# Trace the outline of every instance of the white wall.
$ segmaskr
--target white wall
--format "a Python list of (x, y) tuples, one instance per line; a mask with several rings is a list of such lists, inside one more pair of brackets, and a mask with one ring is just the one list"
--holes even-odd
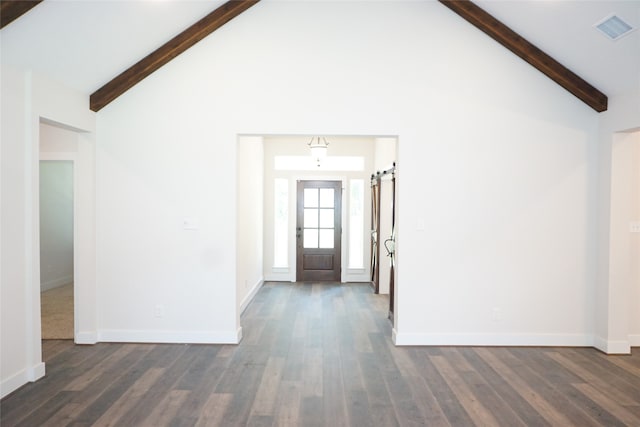
[[(97, 167), (98, 299), (102, 339), (233, 341), (238, 329), (236, 275), (236, 142), (238, 134), (398, 135), (398, 259), (395, 339), (397, 344), (495, 344), (588, 345), (592, 344), (596, 253), (597, 168), (598, 114), (437, 2), (261, 2), (127, 92), (98, 114)], [(198, 218), (199, 231), (187, 233), (182, 230), (182, 217)], [(166, 306), (165, 318), (153, 317), (156, 303)], [(212, 184), (222, 180), (228, 184), (213, 190)]]
[[(65, 88), (42, 76), (3, 65), (1, 74), (2, 108), (1, 122), (2, 152), (2, 227), (1, 246), (2, 268), (0, 288), (1, 303), (0, 395), (4, 396), (29, 381), (33, 381), (44, 375), (45, 366), (42, 362), (40, 335), (39, 195), (39, 126), (41, 119), (92, 132), (95, 126), (94, 114), (87, 109), (88, 97)], [(84, 251), (77, 270), (76, 280), (83, 283), (82, 291), (76, 297), (85, 302), (76, 322), (76, 331), (95, 328), (95, 299), (93, 261), (93, 232), (86, 232), (93, 229), (93, 209), (91, 200), (93, 196), (93, 165), (91, 160), (76, 171), (87, 179), (79, 191), (82, 196), (83, 208), (77, 219), (82, 238), (75, 248)], [(93, 159), (90, 133), (80, 137), (86, 159)]]
[(40, 279), (42, 291), (65, 285), (73, 282), (73, 210), (74, 206), (73, 195), (73, 163), (69, 161), (53, 161), (41, 160), (40, 165), (40, 265), (41, 275)]
[(610, 252), (610, 274), (609, 279), (612, 287), (621, 289), (628, 297), (626, 305), (616, 305), (616, 312), (623, 312), (624, 316), (629, 318), (629, 345), (640, 347), (640, 234), (630, 232), (630, 226), (633, 221), (640, 221), (640, 131), (632, 133), (619, 133), (614, 137), (612, 151), (611, 202)]
[(27, 265), (25, 257), (27, 246), (25, 205), (27, 196), (25, 169), (26, 158), (24, 113), (26, 100), (24, 99), (25, 81), (24, 76), (15, 70), (3, 66), (1, 78), (2, 105), (1, 126), (1, 201), (2, 208), (1, 229), (1, 249), (0, 326), (1, 337), (0, 354), (1, 396), (4, 396), (27, 381), (41, 376), (44, 370), (38, 358), (26, 359), (33, 354), (27, 347), (34, 343), (30, 336), (29, 319), (24, 313), (32, 308), (25, 287), (27, 280)]
[[(631, 269), (631, 282), (630, 280), (631, 291), (629, 300), (631, 304), (630, 309), (631, 318), (630, 335), (630, 344), (633, 346), (640, 346), (640, 234), (631, 235), (630, 265)], [(633, 135), (635, 140), (633, 143), (635, 152), (632, 158), (631, 195), (633, 202), (631, 214), (631, 220), (637, 223), (640, 222), (640, 131), (636, 131)]]
[[(609, 98), (609, 109), (599, 115), (598, 174), (597, 239), (598, 244), (597, 269), (597, 280), (595, 290), (595, 346), (606, 353), (628, 353), (633, 339), (633, 345), (637, 345), (637, 338), (629, 336), (636, 331), (630, 330), (631, 320), (629, 303), (632, 296), (630, 292), (632, 288), (626, 280), (614, 280), (624, 274), (616, 263), (615, 254), (628, 254), (629, 247), (626, 240), (617, 238), (611, 233), (616, 227), (617, 220), (614, 212), (624, 208), (617, 206), (613, 179), (616, 174), (616, 164), (620, 162), (613, 155), (613, 147), (633, 129), (640, 129), (640, 93)], [(626, 199), (617, 198), (624, 203)], [(622, 268), (627, 268), (623, 263)]]
[(40, 136), (39, 147), (40, 153), (78, 153), (79, 132), (71, 129), (44, 121), (41, 121), (39, 125)]
[[(638, 262), (635, 245), (635, 235), (631, 234), (629, 228), (631, 223), (635, 218), (638, 187), (635, 161), (636, 155), (635, 135), (631, 133), (620, 133), (614, 138), (612, 150), (611, 199), (610, 254), (610, 270), (609, 279), (611, 286), (621, 290), (627, 295), (631, 296), (637, 294), (635, 279), (635, 269)], [(634, 323), (637, 316), (631, 311), (639, 305), (631, 297), (626, 305), (617, 305), (616, 310), (625, 313), (620, 317), (631, 318)]]
[[(274, 170), (275, 156), (310, 156), (308, 145), (311, 136), (265, 136), (264, 179), (265, 202), (264, 213), (265, 234), (264, 245), (265, 260), (264, 265), (265, 278), (272, 281), (296, 281), (296, 220), (297, 180), (343, 180), (342, 225), (342, 244), (341, 248), (342, 282), (362, 282), (370, 280), (369, 270), (370, 256), (368, 235), (370, 216), (370, 196), (368, 192), (368, 182), (372, 171), (375, 148), (375, 138), (362, 136), (328, 136), (328, 157), (339, 157), (343, 156), (362, 157), (364, 161), (363, 171), (330, 171), (320, 168), (316, 171), (308, 171)], [(364, 179), (365, 189), (363, 234), (364, 256), (364, 269), (350, 269), (348, 257), (349, 251), (349, 234), (351, 225), (349, 219), (349, 187), (351, 179)], [(276, 178), (287, 179), (289, 184), (289, 203), (288, 268), (274, 268), (274, 183)]]
[(264, 173), (263, 169), (264, 159), (263, 138), (256, 136), (239, 136), (237, 150), (237, 242), (236, 275), (238, 316), (244, 310), (263, 283), (263, 218), (264, 205), (263, 196), (264, 190), (263, 181)]

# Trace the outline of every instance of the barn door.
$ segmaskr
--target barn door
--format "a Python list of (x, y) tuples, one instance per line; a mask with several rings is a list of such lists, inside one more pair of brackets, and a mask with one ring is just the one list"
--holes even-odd
[(341, 223), (342, 181), (297, 181), (297, 226), (296, 281), (334, 281), (339, 282), (341, 278)]

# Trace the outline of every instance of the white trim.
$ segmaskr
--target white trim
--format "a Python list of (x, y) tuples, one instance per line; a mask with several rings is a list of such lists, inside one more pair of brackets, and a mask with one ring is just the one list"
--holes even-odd
[(82, 332), (77, 332), (75, 335), (75, 343), (78, 344), (95, 344), (98, 342), (97, 337), (97, 333), (94, 331), (86, 331)]
[(24, 293), (26, 304), (25, 316), (26, 352), (25, 350), (26, 381), (34, 381), (43, 376), (45, 371), (42, 356), (41, 325), (40, 276), (40, 252), (39, 227), (40, 223), (39, 206), (39, 153), (40, 129), (39, 120), (33, 111), (33, 80), (31, 71), (27, 71), (25, 85), (25, 164), (25, 187), (28, 191), (24, 198), (25, 220), (25, 282)]
[(45, 362), (41, 362), (26, 371), (27, 373), (27, 380), (31, 382), (34, 382), (43, 377), (44, 377), (45, 373)]
[(0, 383), (0, 398), (3, 398), (17, 389), (28, 382), (27, 375), (27, 370), (25, 369), (13, 375), (8, 378)]
[(264, 277), (264, 281), (267, 282), (295, 282), (295, 277), (292, 278), (290, 273), (283, 273), (279, 274), (273, 273), (266, 273)]
[(364, 274), (350, 274), (348, 273), (346, 277), (346, 282), (368, 283), (371, 283), (371, 279), (370, 275), (366, 273)]
[(264, 283), (264, 279), (260, 279), (257, 283), (254, 284), (251, 290), (245, 297), (241, 303), (240, 308), (240, 313), (242, 314), (246, 309), (257, 293), (263, 285)]
[(41, 378), (45, 375), (45, 364), (41, 362), (30, 368), (24, 369), (6, 379), (0, 383), (0, 399), (3, 398), (19, 388), (28, 382), (34, 382)]
[(23, 370), (8, 378), (0, 383), (0, 398), (3, 398), (19, 388), (20, 387), (28, 382), (26, 378), (26, 370)]
[(600, 337), (595, 337), (593, 346), (597, 349), (607, 354), (630, 354), (631, 350), (630, 341), (610, 341)]
[(160, 330), (100, 330), (98, 333), (98, 342), (104, 342), (148, 343), (176, 343), (207, 344), (238, 344), (242, 336), (242, 329), (239, 328), (235, 331), (182, 331)]
[(630, 334), (629, 337), (629, 343), (631, 347), (640, 347), (640, 334)]
[(584, 334), (434, 334), (412, 333), (397, 333), (394, 328), (393, 335), (393, 340), (396, 346), (557, 346), (580, 347), (594, 347), (593, 336)]
[(606, 347), (607, 349), (606, 340), (600, 337), (596, 336), (594, 336), (594, 348), (595, 348), (607, 354)]

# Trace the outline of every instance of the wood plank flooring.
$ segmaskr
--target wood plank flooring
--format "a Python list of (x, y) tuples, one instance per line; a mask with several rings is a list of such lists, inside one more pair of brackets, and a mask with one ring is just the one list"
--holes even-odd
[(92, 346), (75, 346), (71, 341), (45, 341), (43, 346), (48, 376), (15, 392), (0, 402), (0, 426), (334, 426), (640, 426), (640, 350), (629, 356), (607, 356), (591, 348), (394, 347), (391, 342), (391, 327), (386, 317), (387, 297), (374, 295), (367, 284), (292, 284), (266, 283), (242, 317), (244, 339), (240, 345), (99, 344)]

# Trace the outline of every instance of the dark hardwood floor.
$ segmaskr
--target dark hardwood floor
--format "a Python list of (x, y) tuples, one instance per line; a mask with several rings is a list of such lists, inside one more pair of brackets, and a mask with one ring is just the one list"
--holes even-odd
[(35, 383), (26, 385), (1, 401), (0, 426), (218, 426), (406, 426), (546, 426), (640, 426), (640, 351), (630, 356), (608, 356), (589, 348), (394, 347), (391, 342), (391, 327), (386, 317), (387, 297), (373, 295), (367, 284), (265, 284), (241, 319), (245, 337), (240, 345), (98, 344), (94, 346), (75, 346), (71, 341), (46, 341), (43, 346), (48, 376)]

